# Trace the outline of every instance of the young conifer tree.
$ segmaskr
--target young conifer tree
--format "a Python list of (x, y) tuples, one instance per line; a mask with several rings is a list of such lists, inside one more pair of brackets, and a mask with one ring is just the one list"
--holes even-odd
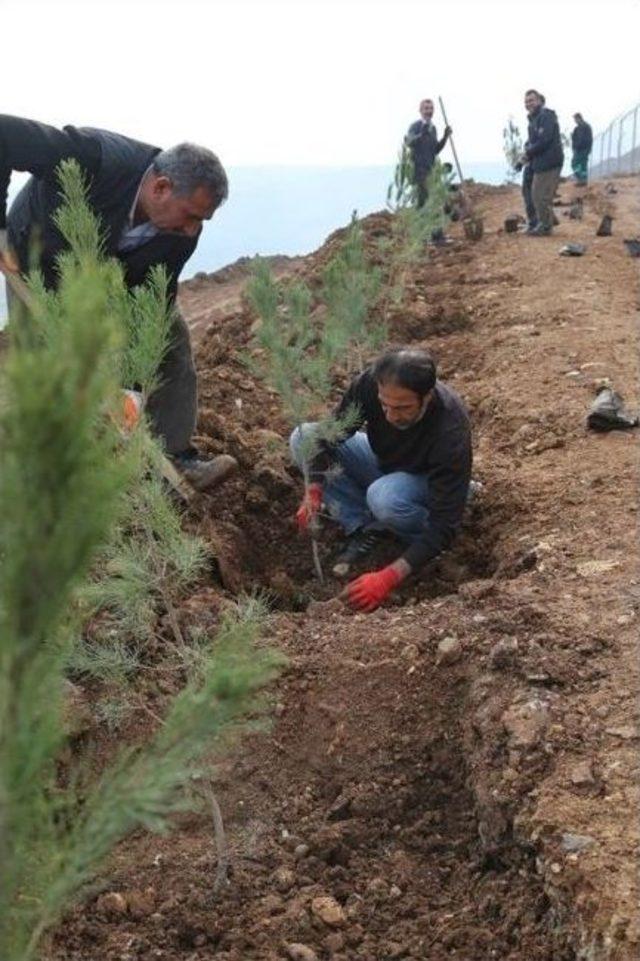
[[(332, 387), (334, 366), (348, 362), (349, 351), (356, 342), (362, 350), (369, 329), (361, 312), (363, 303), (378, 281), (349, 282), (348, 258), (326, 269), (323, 288), (329, 291), (330, 302), (317, 321), (312, 315), (312, 294), (307, 285), (300, 281), (284, 285), (276, 283), (266, 261), (257, 257), (246, 294), (261, 322), (255, 336), (262, 355), (253, 365), (257, 372), (279, 395), (285, 415), (292, 426), (300, 428), (309, 420), (316, 420), (315, 431), (305, 431), (301, 453), (305, 487), (309, 485), (311, 463), (322, 442), (334, 443), (355, 423), (357, 411), (349, 411), (341, 418), (326, 414)], [(311, 526), (313, 558), (318, 579), (323, 580), (318, 544), (318, 522)], [(353, 232), (350, 239), (355, 238), (355, 250), (361, 242)], [(357, 254), (357, 272), (363, 270)]]
[(505, 127), (503, 129), (503, 150), (507, 164), (506, 179), (508, 183), (513, 183), (517, 175), (516, 166), (521, 159), (523, 154), (523, 145), (522, 138), (519, 127), (515, 123), (513, 117), (510, 116)]
[(441, 162), (437, 160), (426, 180), (427, 198), (422, 208), (417, 206), (417, 191), (410, 152), (403, 144), (394, 172), (394, 176), (387, 193), (387, 206), (393, 215), (391, 235), (382, 241), (381, 246), (387, 265), (386, 275), (379, 303), (386, 321), (392, 309), (398, 309), (404, 301), (406, 285), (412, 268), (426, 256), (427, 245), (433, 236), (444, 230), (449, 220), (445, 207), (449, 198), (449, 179)]
[(352, 357), (358, 369), (364, 367), (364, 350), (377, 350), (384, 344), (388, 335), (386, 325), (379, 320), (374, 308), (380, 294), (382, 275), (380, 268), (372, 266), (366, 254), (363, 230), (355, 211), (350, 225), (346, 230), (344, 240), (323, 270), (320, 299), (326, 308), (325, 328), (336, 332), (330, 339), (336, 348), (332, 361), (350, 367)]
[(61, 177), (72, 250), (60, 260), (60, 283), (56, 293), (44, 292), (41, 281), (32, 282), (33, 309), (11, 328), (11, 345), (0, 370), (0, 737), (0, 956), (3, 961), (31, 961), (46, 930), (84, 889), (116, 843), (134, 828), (167, 829), (172, 813), (189, 805), (185, 790), (203, 755), (250, 710), (260, 709), (256, 691), (275, 673), (275, 658), (255, 646), (258, 624), (252, 615), (228, 618), (200, 669), (174, 701), (150, 745), (122, 750), (97, 781), (75, 763), (62, 781), (55, 766), (65, 741), (65, 665), (81, 611), (77, 598), (101, 549), (127, 514), (124, 490), (141, 483), (139, 447), (123, 441), (118, 424), (125, 334), (116, 308), (117, 268), (101, 256), (97, 226), (86, 213), (80, 170), (67, 164)]

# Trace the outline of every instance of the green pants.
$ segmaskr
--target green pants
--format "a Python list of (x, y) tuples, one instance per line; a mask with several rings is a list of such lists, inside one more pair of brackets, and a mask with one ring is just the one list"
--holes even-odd
[(574, 151), (572, 159), (572, 170), (577, 182), (586, 184), (588, 179), (588, 173), (589, 151)]

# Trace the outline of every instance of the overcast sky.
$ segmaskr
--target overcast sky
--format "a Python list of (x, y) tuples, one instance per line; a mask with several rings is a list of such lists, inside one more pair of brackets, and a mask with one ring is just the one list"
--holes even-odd
[(388, 164), (422, 97), (443, 95), (463, 162), (502, 160), (502, 128), (509, 113), (523, 121), (522, 96), (528, 86), (538, 87), (560, 115), (563, 128), (571, 127), (571, 114), (579, 109), (599, 130), (617, 113), (640, 100), (637, 41), (640, 36), (640, 0), (434, 0), (233, 0), (0, 0), (2, 111), (50, 122), (107, 127), (163, 146), (188, 138), (214, 148), (226, 164)]

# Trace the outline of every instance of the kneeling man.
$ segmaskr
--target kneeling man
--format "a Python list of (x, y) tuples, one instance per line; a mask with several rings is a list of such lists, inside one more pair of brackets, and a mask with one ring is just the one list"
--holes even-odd
[[(391, 531), (406, 543), (403, 554), (387, 567), (358, 577), (348, 585), (346, 593), (354, 607), (367, 611), (373, 610), (411, 573), (449, 547), (460, 524), (469, 492), (472, 458), (469, 418), (462, 401), (450, 387), (437, 380), (435, 362), (426, 351), (406, 348), (388, 351), (353, 380), (336, 411), (338, 417), (355, 410), (347, 436), (337, 444), (322, 442), (310, 465), (308, 489), (296, 516), (299, 528), (305, 530), (324, 504), (347, 533), (346, 545), (334, 569), (335, 575), (346, 576), (354, 562), (373, 550), (383, 531)], [(311, 423), (293, 432), (290, 443), (294, 460), (302, 468), (305, 434), (315, 428)]]

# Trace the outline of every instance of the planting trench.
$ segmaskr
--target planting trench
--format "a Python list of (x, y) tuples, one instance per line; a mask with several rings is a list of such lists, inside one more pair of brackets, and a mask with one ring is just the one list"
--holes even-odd
[[(215, 497), (204, 499), (188, 521), (215, 545), (219, 579), (229, 594), (256, 587), (268, 590), (277, 608), (266, 634), (290, 659), (275, 691), (272, 729), (248, 735), (217, 768), (216, 784), (232, 851), (230, 886), (214, 895), (215, 854), (209, 815), (185, 818), (169, 839), (138, 835), (116, 852), (102, 894), (74, 910), (50, 943), (50, 959), (241, 961), (416, 958), (624, 961), (637, 955), (638, 931), (634, 884), (638, 837), (631, 809), (637, 785), (634, 721), (634, 621), (640, 598), (630, 504), (635, 476), (635, 447), (630, 435), (590, 438), (581, 426), (594, 374), (615, 375), (617, 385), (631, 391), (635, 371), (628, 347), (633, 329), (633, 276), (627, 263), (603, 243), (590, 265), (562, 262), (562, 284), (553, 283), (556, 251), (499, 235), (495, 229), (517, 200), (508, 190), (486, 191), (489, 235), (475, 248), (460, 240), (415, 270), (406, 307), (393, 326), (396, 339), (429, 345), (439, 359), (443, 378), (459, 388), (471, 408), (477, 453), (475, 474), (484, 485), (455, 546), (386, 609), (369, 616), (351, 614), (313, 581), (309, 545), (295, 537), (291, 519), (300, 491), (281, 442), (286, 433), (275, 399), (248, 375), (241, 359), (253, 320), (240, 297), (242, 269), (183, 285), (182, 302), (198, 331), (201, 386), (200, 444), (207, 452), (232, 452), (241, 463), (241, 475)], [(225, 598), (219, 583), (210, 583), (183, 604), (185, 624), (212, 625)], [(327, 250), (279, 269), (301, 270), (312, 282), (327, 254)], [(384, 230), (385, 217), (369, 219), (369, 236)], [(592, 318), (608, 309), (606, 338)], [(600, 215), (598, 192), (591, 196), (591, 219)]]

